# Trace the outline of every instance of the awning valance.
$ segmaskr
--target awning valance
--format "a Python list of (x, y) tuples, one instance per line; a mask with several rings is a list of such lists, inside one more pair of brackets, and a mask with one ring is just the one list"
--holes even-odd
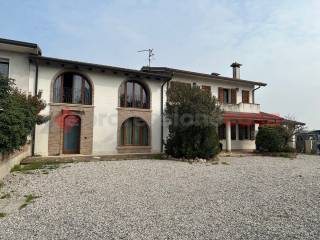
[(244, 125), (250, 125), (256, 123), (260, 124), (261, 125), (278, 125), (282, 123), (285, 119), (277, 115), (262, 112), (258, 113), (245, 113), (229, 112), (225, 112), (223, 115), (224, 122), (229, 121)]

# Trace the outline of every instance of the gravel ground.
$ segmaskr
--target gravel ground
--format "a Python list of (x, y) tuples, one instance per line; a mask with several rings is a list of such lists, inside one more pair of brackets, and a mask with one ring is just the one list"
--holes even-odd
[[(2, 193), (11, 192), (11, 197), (0, 200), (0, 212), (5, 212), (9, 214), (0, 219), (0, 239), (144, 239), (320, 239), (320, 156), (301, 156), (293, 160), (281, 158), (257, 157), (224, 158), (230, 165), (187, 164), (183, 162), (151, 160), (97, 162), (66, 164), (46, 174), (38, 172), (31, 174), (12, 173), (5, 178)], [(24, 195), (32, 194), (39, 197), (22, 209), (17, 210), (24, 201)]]

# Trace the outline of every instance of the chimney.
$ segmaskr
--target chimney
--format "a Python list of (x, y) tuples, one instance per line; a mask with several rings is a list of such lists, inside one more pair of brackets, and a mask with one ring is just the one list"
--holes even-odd
[(242, 64), (235, 62), (230, 65), (233, 69), (233, 78), (236, 79), (240, 79), (240, 68), (242, 65)]

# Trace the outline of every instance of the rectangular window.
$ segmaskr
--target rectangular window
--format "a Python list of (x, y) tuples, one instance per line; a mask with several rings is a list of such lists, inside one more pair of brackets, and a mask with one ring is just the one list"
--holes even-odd
[(236, 140), (236, 125), (231, 125), (231, 140)]
[(243, 90), (242, 93), (242, 102), (245, 103), (249, 103), (250, 99), (249, 101), (249, 94), (250, 92), (246, 90)]
[(6, 60), (4, 60), (0, 59), (0, 75), (2, 75), (4, 77), (9, 77), (9, 62)]
[(255, 138), (255, 125), (253, 124), (251, 125), (239, 125), (239, 140), (254, 140)]
[(228, 104), (229, 102), (229, 89), (223, 89), (223, 103)]
[(247, 125), (239, 125), (239, 140), (248, 140), (249, 138), (249, 126)]
[(237, 104), (237, 89), (228, 89), (219, 87), (218, 92), (218, 98), (220, 103), (227, 104)]

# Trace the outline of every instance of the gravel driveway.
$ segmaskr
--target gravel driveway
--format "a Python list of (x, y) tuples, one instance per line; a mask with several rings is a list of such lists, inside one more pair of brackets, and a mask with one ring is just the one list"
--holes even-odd
[[(0, 220), (0, 239), (149, 239), (320, 239), (320, 156), (300, 156), (294, 160), (279, 158), (253, 157), (224, 158), (230, 165), (189, 164), (182, 162), (159, 160), (138, 160), (82, 163), (66, 164), (45, 174), (38, 172), (31, 174), (14, 173), (6, 177), (0, 193), (10, 193), (11, 197), (0, 199), (0, 212), (9, 213)], [(19, 206), (26, 200), (24, 196), (30, 194), (40, 197), (31, 201), (25, 208), (18, 210)]]

